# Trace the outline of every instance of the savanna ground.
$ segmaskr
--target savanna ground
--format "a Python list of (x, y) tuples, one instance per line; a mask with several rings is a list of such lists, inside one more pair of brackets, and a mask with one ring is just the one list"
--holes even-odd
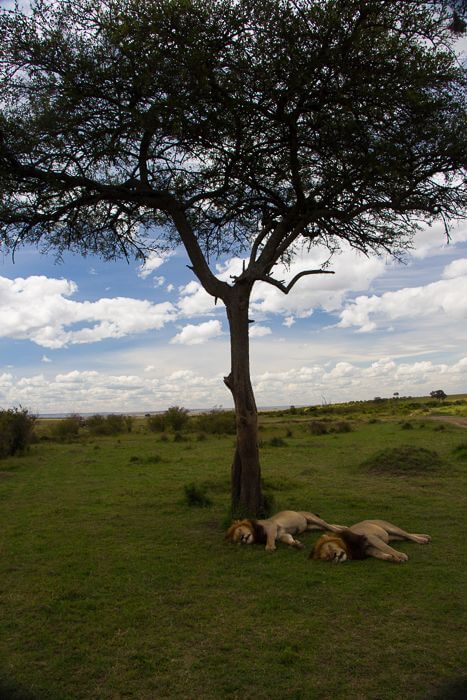
[[(311, 509), (331, 522), (350, 524), (369, 517), (385, 518), (413, 532), (429, 532), (432, 544), (395, 543), (411, 557), (405, 565), (394, 565), (374, 560), (335, 565), (308, 560), (308, 554), (319, 533), (303, 534), (304, 552), (281, 547), (272, 555), (259, 546), (232, 546), (223, 541), (229, 506), (229, 463), (233, 450), (233, 437), (201, 434), (189, 429), (179, 437), (147, 432), (142, 418), (128, 434), (94, 439), (84, 433), (72, 441), (49, 440), (51, 424), (38, 420), (38, 440), (26, 455), (0, 460), (0, 699), (31, 700), (201, 698), (345, 700), (449, 699), (465, 697), (465, 494), (467, 462), (467, 433), (464, 427), (432, 419), (435, 412), (467, 419), (467, 402), (462, 399), (450, 406), (394, 401), (272, 413), (261, 415), (262, 460), (265, 490), (277, 509)], [(190, 507), (183, 488), (190, 484), (213, 502), (209, 507)]]

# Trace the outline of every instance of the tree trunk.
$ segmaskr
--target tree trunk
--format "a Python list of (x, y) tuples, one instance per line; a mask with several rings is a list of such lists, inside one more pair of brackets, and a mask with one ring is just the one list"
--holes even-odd
[(232, 393), (235, 405), (237, 440), (231, 473), (231, 496), (232, 516), (237, 517), (259, 517), (262, 511), (263, 501), (261, 490), (261, 474), (259, 458), (257, 409), (250, 377), (249, 342), (249, 324), (248, 311), (251, 286), (244, 284), (233, 288), (231, 297), (227, 306), (227, 315), (230, 329), (231, 349), (231, 373), (223, 380)]

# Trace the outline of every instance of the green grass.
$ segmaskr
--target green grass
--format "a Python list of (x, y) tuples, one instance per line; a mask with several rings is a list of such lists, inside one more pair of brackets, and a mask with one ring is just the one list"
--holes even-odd
[[(396, 544), (411, 557), (407, 564), (397, 566), (374, 560), (335, 566), (306, 559), (318, 532), (301, 536), (307, 549), (301, 553), (282, 546), (271, 556), (261, 546), (244, 547), (225, 544), (223, 534), (229, 503), (229, 463), (233, 448), (233, 437), (209, 436), (201, 441), (188, 432), (181, 443), (137, 430), (117, 438), (83, 439), (69, 443), (39, 442), (26, 456), (0, 460), (0, 698), (11, 700), (137, 699), (182, 698), (218, 699), (389, 700), (461, 697), (464, 635), (465, 534), (465, 429), (449, 425), (440, 433), (433, 422), (415, 422), (409, 432), (396, 422), (354, 422), (352, 432), (312, 435), (302, 417), (263, 416), (261, 433), (263, 473), (266, 491), (274, 496), (277, 508), (311, 509), (332, 522), (350, 524), (366, 517), (382, 517), (414, 532), (428, 532), (433, 538), (432, 545)], [(363, 463), (377, 452), (408, 445), (437, 452), (441, 462), (428, 470), (370, 472)], [(194, 484), (212, 500), (212, 507), (189, 507), (184, 487)]]

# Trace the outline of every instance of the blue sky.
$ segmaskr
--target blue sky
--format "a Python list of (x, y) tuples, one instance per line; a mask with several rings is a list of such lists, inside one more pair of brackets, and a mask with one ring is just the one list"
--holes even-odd
[[(180, 248), (167, 258), (153, 257), (144, 268), (136, 262), (103, 262), (96, 258), (67, 255), (61, 264), (33, 249), (18, 249), (14, 262), (7, 256), (0, 257), (0, 408), (21, 405), (36, 413), (164, 410), (172, 404), (193, 408), (229, 407), (233, 402), (221, 379), (229, 370), (229, 337), (223, 305), (215, 306), (188, 269), (185, 252)], [(440, 387), (449, 394), (467, 392), (467, 225), (457, 227), (448, 246), (440, 223), (419, 233), (404, 266), (389, 259), (366, 258), (346, 248), (331, 262), (335, 275), (304, 277), (287, 297), (269, 285), (258, 284), (252, 297), (251, 356), (252, 377), (259, 406), (314, 404), (394, 395), (424, 395)], [(304, 251), (280, 277), (289, 280), (297, 271), (322, 262), (327, 252), (316, 250), (311, 254)], [(217, 262), (217, 273), (225, 279), (242, 265), (238, 258)]]

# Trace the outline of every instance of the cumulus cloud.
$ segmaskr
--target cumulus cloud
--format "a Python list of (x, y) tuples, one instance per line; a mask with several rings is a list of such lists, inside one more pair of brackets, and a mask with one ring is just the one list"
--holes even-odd
[[(193, 280), (186, 285), (179, 287), (179, 291), (180, 297), (177, 304), (178, 309), (181, 316), (188, 317), (203, 315), (212, 315), (216, 310), (215, 299), (207, 293), (199, 282)], [(222, 303), (219, 299), (218, 306), (223, 307)]]
[(467, 223), (464, 221), (453, 226), (450, 235), (450, 239), (448, 242), (443, 222), (437, 222), (430, 226), (423, 225), (419, 231), (415, 235), (413, 244), (414, 246), (411, 254), (416, 258), (422, 259), (436, 254), (449, 253), (452, 249), (453, 245), (467, 241)]
[[(22, 405), (37, 413), (58, 412), (67, 413), (78, 412), (85, 413), (121, 410), (127, 412), (138, 411), (163, 410), (174, 404), (192, 408), (211, 408), (216, 405), (231, 406), (231, 396), (223, 383), (221, 374), (212, 375), (207, 372), (196, 372), (186, 367), (164, 374), (156, 369), (135, 374), (122, 372), (117, 374), (94, 371), (72, 371), (47, 375), (43, 373), (30, 376), (16, 376), (11, 373), (0, 374), (0, 406)], [(467, 382), (467, 355), (451, 362), (436, 362), (424, 359), (407, 362), (386, 356), (373, 362), (359, 363), (344, 361), (296, 366), (284, 371), (270, 371), (253, 374), (253, 382), (258, 405), (262, 407), (297, 404), (318, 404), (324, 401), (340, 401), (366, 399), (382, 396), (391, 397), (396, 390), (402, 396), (428, 395), (433, 389), (441, 388), (449, 395)]]
[(94, 302), (78, 302), (69, 298), (77, 292), (77, 286), (74, 282), (64, 279), (54, 279), (43, 276), (33, 276), (26, 278), (18, 278), (11, 280), (0, 276), (0, 336), (18, 339), (28, 339), (40, 346), (50, 348), (60, 348), (79, 343), (91, 343), (108, 338), (118, 338), (129, 334), (161, 329), (165, 324), (176, 317), (175, 307), (169, 302), (154, 304), (147, 301), (121, 297), (100, 299)]
[(249, 336), (250, 338), (254, 338), (263, 337), (272, 333), (271, 328), (267, 327), (269, 326), (257, 325), (255, 324), (249, 328)]
[(380, 327), (385, 327), (393, 321), (401, 321), (414, 318), (419, 319), (428, 317), (435, 318), (445, 316), (455, 320), (467, 319), (467, 260), (459, 260), (453, 262), (445, 268), (443, 275), (444, 279), (422, 286), (405, 288), (392, 292), (387, 292), (379, 296), (359, 296), (341, 312), (340, 317), (339, 327), (346, 328), (353, 326), (364, 332), (372, 331)]
[(151, 275), (154, 271), (164, 264), (169, 257), (173, 254), (171, 252), (162, 254), (150, 253), (143, 264), (139, 266), (138, 271), (138, 276), (144, 279)]
[(222, 335), (222, 329), (220, 321), (216, 320), (213, 320), (197, 325), (190, 324), (184, 327), (170, 342), (186, 345), (196, 345), (204, 343), (211, 339)]

